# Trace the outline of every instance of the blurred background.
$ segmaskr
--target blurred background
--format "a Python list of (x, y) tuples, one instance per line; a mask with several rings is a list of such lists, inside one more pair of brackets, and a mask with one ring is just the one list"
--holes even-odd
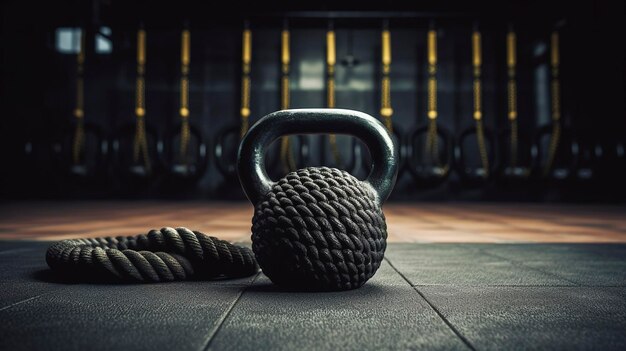
[[(626, 116), (624, 106), (624, 2), (606, 0), (466, 2), (449, 1), (427, 2), (229, 2), (230, 9), (222, 9), (210, 2), (178, 1), (163, 2), (102, 0), (33, 2), (8, 0), (2, 3), (2, 107), (0, 149), (3, 166), (0, 196), (7, 199), (186, 199), (244, 200), (234, 164), (240, 135), (260, 117), (282, 108), (333, 107), (361, 110), (382, 120), (394, 136), (401, 156), (401, 169), (391, 201), (448, 200), (538, 202), (558, 201), (623, 203), (626, 199)], [(365, 146), (351, 137), (306, 136), (278, 140), (267, 155), (268, 171), (275, 180), (298, 167), (324, 165), (342, 168), (363, 179), (368, 174), (370, 158)]]

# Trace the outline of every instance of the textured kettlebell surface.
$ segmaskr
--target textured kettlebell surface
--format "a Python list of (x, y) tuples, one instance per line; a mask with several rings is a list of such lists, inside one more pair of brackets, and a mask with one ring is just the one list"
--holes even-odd
[(274, 283), (295, 288), (319, 290), (343, 290), (357, 288), (373, 276), (380, 265), (386, 248), (387, 228), (382, 210), (376, 203), (373, 190), (345, 171), (324, 167), (310, 167), (290, 173), (279, 181), (255, 208), (252, 230), (253, 251), (263, 271)]

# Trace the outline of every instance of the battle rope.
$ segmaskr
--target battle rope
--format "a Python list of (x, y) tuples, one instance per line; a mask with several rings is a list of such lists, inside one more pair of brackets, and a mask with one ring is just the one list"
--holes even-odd
[(81, 31), (79, 46), (79, 51), (77, 55), (77, 65), (76, 88), (76, 104), (73, 113), (76, 120), (76, 124), (73, 142), (72, 153), (74, 165), (79, 165), (81, 162), (81, 157), (84, 151), (85, 140), (84, 119), (84, 77), (85, 45), (85, 32)]
[(181, 38), (181, 58), (180, 101), (180, 110), (179, 112), (181, 120), (181, 130), (180, 153), (180, 157), (185, 165), (189, 162), (188, 152), (190, 140), (190, 132), (189, 117), (190, 113), (189, 106), (189, 76), (190, 54), (190, 31), (186, 29), (182, 31)]
[(481, 48), (481, 35), (479, 31), (475, 30), (472, 35), (473, 69), (474, 80), (473, 85), (474, 107), (473, 117), (475, 121), (476, 135), (479, 153), (483, 170), (483, 177), (488, 179), (489, 173), (489, 161), (486, 148), (484, 130), (482, 116), (482, 99), (481, 76), (482, 55)]
[(240, 112), (241, 122), (240, 137), (243, 137), (247, 132), (249, 128), (250, 104), (250, 100), (251, 78), (250, 79), (251, 66), (252, 34), (246, 23), (242, 39), (242, 75), (241, 98), (241, 107)]
[(250, 249), (234, 245), (203, 233), (180, 227), (178, 228), (164, 228), (160, 230), (152, 230), (148, 233), (135, 236), (126, 236), (65, 240), (56, 243), (49, 247), (46, 254), (46, 260), (50, 268), (57, 273), (76, 279), (107, 280), (139, 283), (160, 282), (194, 279), (209, 279), (219, 277), (245, 277), (258, 272), (258, 266)]
[(140, 29), (137, 34), (137, 67), (136, 90), (136, 106), (135, 110), (136, 118), (136, 129), (133, 144), (133, 159), (135, 163), (139, 162), (140, 157), (141, 157), (147, 173), (150, 173), (151, 166), (148, 151), (145, 123), (145, 115), (146, 111), (145, 100), (145, 79), (146, 47), (146, 30)]
[(380, 113), (383, 119), (383, 123), (389, 132), (392, 133), (393, 129), (392, 119), (393, 111), (391, 103), (390, 81), (391, 55), (391, 37), (390, 32), (385, 23), (381, 36), (382, 46), (381, 44), (382, 54), (382, 70), (381, 93), (381, 108)]
[[(336, 47), (335, 32), (331, 23), (327, 32), (326, 40), (327, 52), (327, 108), (335, 108), (335, 76), (336, 54)], [(333, 158), (337, 167), (342, 167), (342, 161), (341, 154), (338, 147), (336, 135), (334, 134), (329, 134), (329, 141)]]
[[(289, 109), (290, 105), (289, 78), (290, 70), (290, 48), (289, 44), (290, 38), (290, 33), (288, 28), (286, 25), (281, 34), (281, 62), (282, 66), (281, 89), (281, 109)], [(289, 136), (286, 136), (281, 139), (280, 155), (285, 173), (295, 171), (297, 166), (294, 157), (291, 147)]]
[(516, 70), (516, 33), (511, 29), (507, 35), (507, 56), (508, 78), (509, 78), (507, 87), (508, 103), (508, 118), (510, 125), (510, 148), (509, 167), (516, 167), (517, 163), (518, 149), (518, 134), (517, 111), (517, 93)]
[(560, 62), (559, 51), (559, 35), (556, 31), (551, 34), (551, 70), (552, 74), (551, 91), (551, 101), (552, 123), (553, 128), (550, 141), (548, 159), (544, 167), (543, 172), (544, 177), (548, 175), (552, 169), (556, 156), (558, 150), (561, 131), (561, 112), (559, 66)]

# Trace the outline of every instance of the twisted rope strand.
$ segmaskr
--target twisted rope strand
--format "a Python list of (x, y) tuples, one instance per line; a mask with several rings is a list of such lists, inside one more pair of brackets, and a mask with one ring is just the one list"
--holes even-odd
[(316, 290), (345, 290), (359, 287), (372, 277), (381, 264), (386, 246), (387, 228), (382, 210), (375, 204), (375, 197), (370, 188), (362, 186), (360, 181), (345, 171), (326, 167), (309, 167), (288, 174), (285, 178), (281, 179), (255, 208), (252, 231), (253, 249), (264, 273), (276, 284)]
[(259, 270), (251, 249), (234, 245), (222, 240), (183, 227), (175, 228), (166, 227), (159, 230), (152, 230), (148, 233), (135, 236), (125, 236), (77, 239), (60, 241), (47, 248), (46, 261), (53, 271), (76, 278), (103, 279), (138, 283), (159, 282), (194, 279), (209, 279), (222, 276), (229, 277), (243, 277), (255, 274)]

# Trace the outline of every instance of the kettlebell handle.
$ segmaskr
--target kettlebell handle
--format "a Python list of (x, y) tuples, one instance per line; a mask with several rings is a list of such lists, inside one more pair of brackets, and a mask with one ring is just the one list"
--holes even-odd
[(292, 134), (345, 134), (354, 136), (361, 140), (368, 148), (372, 157), (372, 165), (370, 173), (364, 182), (372, 187), (376, 195), (377, 204), (381, 206), (392, 191), (396, 181), (398, 160), (393, 141), (383, 124), (373, 117), (367, 114), (352, 110), (319, 108), (321, 109), (294, 109), (278, 111), (265, 116), (252, 126), (241, 141), (238, 152), (238, 173), (244, 191), (254, 206), (261, 201), (262, 197), (272, 189), (274, 182), (268, 177), (265, 167), (265, 153), (270, 144), (279, 137)]

